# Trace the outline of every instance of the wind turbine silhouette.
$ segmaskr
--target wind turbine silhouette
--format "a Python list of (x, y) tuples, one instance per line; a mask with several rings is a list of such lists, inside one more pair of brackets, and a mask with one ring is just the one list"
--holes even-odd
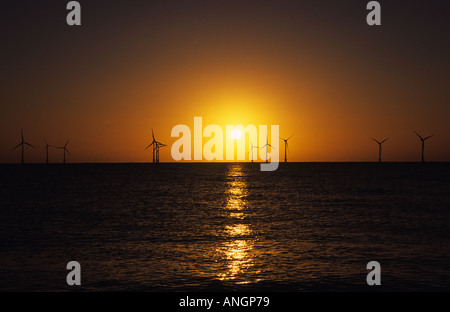
[(288, 141), (294, 134), (291, 135), (291, 136), (286, 139), (280, 137), (279, 139), (284, 141), (285, 145), (285, 164), (287, 161), (287, 155), (288, 145)]
[(260, 148), (263, 149), (265, 146), (266, 150), (266, 164), (268, 161), (268, 147), (274, 148), (268, 143), (268, 138), (266, 134), (266, 144)]
[(418, 133), (414, 131), (414, 133), (418, 136), (421, 141), (422, 145), (422, 160), (420, 161), (424, 162), (424, 150), (425, 140), (426, 140), (432, 137), (434, 135), (427, 136), (429, 137), (424, 138), (418, 134)]
[(20, 143), (11, 150), (14, 150), (20, 146), (21, 146), (22, 150), (21, 157), (21, 164), (24, 164), (24, 145), (27, 145), (33, 148), (35, 148), (34, 146), (29, 143), (28, 143), (24, 141), (23, 133), (23, 129), (21, 129), (21, 143)]
[(253, 149), (255, 148), (259, 148), (258, 146), (254, 146), (250, 140), (251, 149), (250, 147), (249, 154), (251, 153), (251, 162), (253, 162)]
[(381, 162), (382, 150), (382, 144), (390, 138), (387, 138), (382, 141), (381, 142), (373, 138), (371, 139), (374, 140), (377, 144), (378, 142), (379, 148), (379, 162)]
[(67, 148), (67, 144), (68, 146), (69, 139), (68, 139), (63, 147), (56, 147), (54, 148), (63, 149), (64, 156), (63, 157), (63, 162), (65, 165), (66, 161), (66, 152), (70, 155), (71, 155), (68, 149)]
[(156, 141), (153, 130), (152, 128), (152, 141), (145, 149), (145, 150), (149, 148), (151, 146), (153, 146), (153, 163), (159, 163), (159, 150), (160, 149), (158, 148), (168, 146), (160, 142)]
[(49, 161), (49, 152), (48, 154), (49, 147), (56, 147), (52, 145), (50, 145), (48, 144), (45, 137), (44, 138), (44, 139), (46, 146), (43, 148), (46, 149), (46, 162), (48, 165)]
[(159, 163), (160, 162), (159, 153), (159, 149), (160, 147), (164, 147), (168, 145), (158, 142), (156, 142), (156, 148), (155, 146), (156, 154), (156, 163)]

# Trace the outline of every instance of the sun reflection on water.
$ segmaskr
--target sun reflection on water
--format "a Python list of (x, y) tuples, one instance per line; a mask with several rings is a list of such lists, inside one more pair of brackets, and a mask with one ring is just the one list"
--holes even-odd
[(246, 235), (250, 235), (252, 232), (248, 225), (246, 224), (237, 224), (230, 226), (226, 226), (225, 231), (225, 233), (227, 233), (229, 237), (234, 237)]
[(253, 259), (248, 255), (253, 247), (247, 240), (233, 240), (235, 241), (228, 242), (221, 248), (223, 253), (225, 253), (227, 265), (225, 271), (219, 274), (218, 279), (224, 281), (228, 281), (238, 279), (237, 284), (246, 284), (252, 281), (246, 278), (242, 278), (253, 265)]
[(229, 215), (230, 218), (237, 219), (244, 219), (245, 217), (244, 213), (238, 212), (230, 212)]
[(232, 281), (238, 284), (246, 284), (251, 282), (247, 275), (254, 265), (253, 251), (254, 243), (254, 232), (249, 224), (243, 223), (243, 221), (246, 217), (246, 212), (247, 204), (245, 198), (248, 192), (245, 176), (243, 171), (241, 165), (237, 164), (230, 167), (228, 175), (227, 202), (224, 212), (230, 224), (226, 225), (223, 231), (223, 234), (227, 241), (215, 251), (221, 253), (226, 267), (219, 270), (218, 279), (222, 281)]

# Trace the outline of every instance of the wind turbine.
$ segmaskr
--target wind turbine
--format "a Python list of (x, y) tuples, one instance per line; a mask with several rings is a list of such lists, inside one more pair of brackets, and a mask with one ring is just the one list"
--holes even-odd
[(285, 145), (285, 164), (287, 161), (287, 155), (288, 145), (288, 141), (294, 134), (291, 135), (291, 136), (286, 139), (280, 137), (280, 139), (284, 141)]
[(21, 164), (24, 164), (24, 145), (27, 145), (33, 148), (35, 148), (34, 146), (29, 143), (25, 142), (24, 139), (23, 135), (23, 131), (21, 128), (21, 143), (20, 143), (11, 150), (14, 150), (20, 146), (21, 146), (22, 150), (21, 157)]
[(156, 141), (156, 148), (155, 146), (156, 152), (156, 163), (159, 163), (159, 149), (160, 147), (164, 147), (167, 146), (167, 145)]
[(157, 141), (155, 138), (154, 133), (152, 128), (152, 141), (145, 149), (145, 150), (149, 148), (151, 146), (153, 146), (153, 163), (159, 163), (159, 148), (167, 146), (167, 145)]
[(146, 150), (151, 146), (153, 146), (153, 163), (155, 163), (155, 151), (156, 141), (154, 135), (153, 128), (152, 130), (152, 136), (153, 140), (152, 141), (145, 149)]
[(67, 148), (67, 144), (68, 146), (69, 139), (68, 139), (63, 147), (57, 147), (55, 148), (62, 149), (63, 149), (64, 154), (63, 158), (63, 162), (65, 165), (66, 161), (66, 152), (70, 155), (71, 155), (68, 149)]
[(268, 138), (266, 135), (266, 144), (260, 148), (263, 149), (265, 146), (266, 150), (266, 164), (268, 161), (268, 147), (274, 148), (268, 143)]
[(418, 133), (414, 131), (414, 133), (418, 136), (421, 141), (422, 145), (422, 162), (424, 162), (424, 150), (425, 140), (426, 140), (432, 137), (434, 135), (427, 136), (429, 137), (424, 138), (418, 134)]
[(390, 138), (387, 138), (382, 141), (381, 142), (373, 138), (372, 138), (377, 144), (378, 142), (379, 148), (379, 162), (381, 162), (382, 148), (382, 144)]
[(253, 149), (255, 148), (259, 148), (258, 146), (254, 146), (250, 140), (251, 149), (250, 147), (249, 154), (251, 153), (251, 162), (253, 162)]
[(48, 165), (49, 161), (49, 152), (48, 154), (49, 147), (56, 147), (52, 145), (50, 145), (48, 144), (45, 137), (44, 138), (44, 139), (46, 146), (43, 148), (46, 149), (46, 162)]

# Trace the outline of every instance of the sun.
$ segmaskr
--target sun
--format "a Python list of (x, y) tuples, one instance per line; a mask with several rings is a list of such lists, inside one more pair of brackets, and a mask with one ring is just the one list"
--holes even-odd
[(236, 139), (236, 140), (240, 138), (241, 136), (241, 132), (238, 130), (236, 129), (232, 131), (231, 136), (234, 138), (232, 139)]

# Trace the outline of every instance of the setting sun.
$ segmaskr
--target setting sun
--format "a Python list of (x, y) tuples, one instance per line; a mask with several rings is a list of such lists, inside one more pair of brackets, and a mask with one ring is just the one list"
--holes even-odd
[(240, 138), (241, 137), (241, 133), (238, 129), (234, 129), (236, 130), (232, 131), (231, 136), (234, 138), (232, 139), (236, 139), (236, 140)]

